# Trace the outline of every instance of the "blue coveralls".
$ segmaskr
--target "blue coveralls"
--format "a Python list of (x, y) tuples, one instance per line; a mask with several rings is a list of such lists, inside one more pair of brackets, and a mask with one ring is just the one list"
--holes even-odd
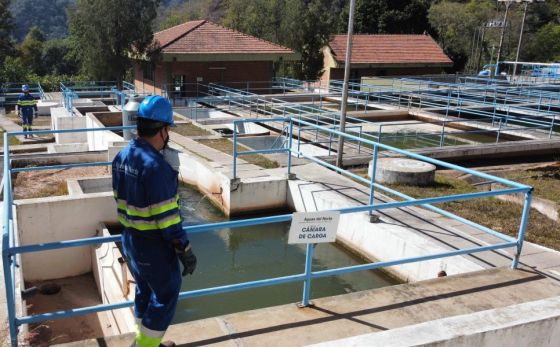
[(178, 238), (185, 247), (189, 243), (186, 232), (182, 228), (182, 223), (178, 201), (178, 173), (165, 161), (163, 156), (144, 140), (139, 138), (131, 141), (128, 146), (119, 152), (112, 163), (113, 190), (117, 204), (119, 222), (125, 227), (122, 236), (122, 244), (129, 268), (136, 282), (135, 303), (134, 307), (137, 323), (136, 345), (143, 347), (158, 346), (174, 315), (182, 281), (178, 260), (171, 241)]
[(21, 113), (22, 117), (22, 127), (24, 132), (32, 131), (32, 124), (34, 111), (37, 112), (37, 100), (29, 93), (21, 93), (18, 98), (17, 106)]

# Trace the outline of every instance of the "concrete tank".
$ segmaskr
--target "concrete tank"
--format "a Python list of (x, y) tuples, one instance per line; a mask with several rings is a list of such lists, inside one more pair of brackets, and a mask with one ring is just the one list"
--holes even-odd
[[(377, 172), (375, 178), (376, 182), (383, 183), (388, 183), (407, 184), (421, 186), (429, 185), (434, 183), (436, 167), (431, 164), (417, 160), (398, 158), (382, 158), (377, 160)], [(372, 173), (372, 165), (373, 161), (370, 161), (368, 171), (368, 176), (371, 177)]]

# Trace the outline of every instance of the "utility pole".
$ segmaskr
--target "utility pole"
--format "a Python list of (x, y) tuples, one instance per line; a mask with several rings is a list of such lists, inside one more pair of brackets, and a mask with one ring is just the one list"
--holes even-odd
[(524, 9), (521, 26), (518, 43), (516, 54), (516, 56), (513, 73), (513, 77), (516, 75), (519, 58), (520, 50), (522, 42), (524, 27), (528, 6), (529, 3), (538, 2), (543, 2), (546, 0), (523, 0), (524, 4)]
[(481, 59), (483, 54), (484, 44), (485, 31), (487, 26), (487, 24), (486, 24), (482, 27), (482, 31), (480, 41), (480, 51), (478, 52), (478, 56), (476, 65), (476, 69), (475, 72), (478, 72), (480, 68)]
[(516, 54), (515, 64), (514, 65), (512, 77), (515, 77), (517, 71), (517, 67), (519, 59), (520, 50), (521, 46), (524, 27), (527, 11), (529, 1), (524, 1), (524, 9), (521, 26), (518, 44)]
[(505, 10), (504, 19), (501, 33), (497, 55), (495, 72), (494, 76), (499, 74), (499, 62), (501, 58), (502, 49), (504, 36), (505, 34), (505, 30), (507, 26), (508, 15), (509, 13), (509, 8), (511, 5), (513, 0), (498, 0), (501, 2), (505, 2), (506, 9)]
[[(341, 109), (341, 114), (339, 130), (343, 134), (345, 131), (348, 93), (350, 69), (351, 64), (352, 48), (352, 40), (354, 20), (355, 4), (355, 0), (350, 0), (349, 19), (348, 26), (347, 43), (345, 61), (345, 72), (344, 77), (342, 98)], [(339, 136), (337, 157), (337, 161), (336, 163), (337, 167), (342, 168), (343, 164), (343, 159), (344, 137)]]

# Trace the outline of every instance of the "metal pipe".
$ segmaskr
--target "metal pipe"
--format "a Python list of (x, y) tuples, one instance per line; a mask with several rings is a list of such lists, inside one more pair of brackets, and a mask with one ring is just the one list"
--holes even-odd
[[(378, 146), (376, 145), (375, 144), (372, 159), (372, 169), (370, 185), (369, 200), (368, 199), (369, 205), (373, 205), (374, 203), (375, 181), (377, 166), (378, 152)], [(372, 216), (374, 212), (370, 211), (369, 210), (369, 215)]]
[(308, 243), (306, 249), (305, 275), (303, 289), (302, 306), (305, 307), (309, 306), (309, 302), (311, 286), (312, 272), (312, 265), (313, 253), (315, 244)]
[(4, 277), (4, 282), (6, 294), (6, 300), (8, 316), (10, 339), (12, 347), (17, 347), (17, 326), (11, 323), (15, 321), (16, 316), (15, 311), (15, 292), (14, 290), (15, 280), (12, 276), (13, 272), (12, 254), (7, 251), (10, 247), (10, 226), (12, 202), (11, 190), (9, 185), (10, 173), (9, 150), (9, 135), (6, 131), (3, 136), (4, 144), (4, 155), (3, 162), (4, 168), (3, 172), (4, 188), (3, 194), (4, 214), (4, 221), (2, 237), (2, 258)]
[(512, 263), (512, 268), (515, 269), (517, 268), (521, 254), (525, 235), (529, 217), (531, 206), (532, 194), (533, 188), (525, 193), (525, 200), (518, 234), (517, 245), (516, 253)]
[(312, 278), (319, 278), (347, 273), (367, 270), (371, 270), (384, 267), (388, 267), (429, 260), (441, 258), (482, 252), (511, 247), (516, 245), (516, 242), (506, 242), (503, 243), (492, 245), (476, 247), (440, 253), (423, 256), (406, 258), (396, 260), (351, 266), (342, 268), (325, 270), (314, 272), (312, 274)]
[[(345, 133), (346, 114), (347, 108), (348, 88), (348, 84), (350, 72), (352, 51), (352, 40), (354, 21), (355, 4), (355, 0), (350, 0), (349, 17), (347, 38), (347, 42), (345, 62), (345, 69), (343, 89), (342, 98), (341, 111), (340, 128), (340, 132)], [(338, 148), (337, 157), (337, 166), (341, 168), (343, 164), (343, 158), (344, 138), (341, 136), (339, 136)]]

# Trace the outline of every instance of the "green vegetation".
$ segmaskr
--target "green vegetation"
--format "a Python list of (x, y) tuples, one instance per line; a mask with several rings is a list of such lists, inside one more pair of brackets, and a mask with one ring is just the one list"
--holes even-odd
[[(14, 136), (9, 136), (8, 139), (8, 143), (10, 146), (13, 145), (19, 145), (22, 143)], [(3, 135), (5, 131), (3, 128), (0, 128), (0, 136), (2, 136), (2, 148), (3, 146)]]
[(132, 47), (135, 55), (141, 56), (148, 52), (153, 39), (152, 25), (157, 15), (158, 0), (123, 0), (119, 1), (107, 0), (77, 0), (76, 7), (69, 11), (69, 27), (76, 53), (81, 63), (81, 70), (96, 80), (116, 80), (118, 84), (124, 80), (126, 72), (131, 66), (129, 54)]
[[(484, 198), (436, 204), (436, 206), (470, 220), (511, 236), (517, 236), (523, 206), (510, 202), (503, 201), (493, 198)], [(400, 184), (386, 184), (391, 188), (400, 192), (416, 198), (424, 198), (473, 192), (477, 192), (476, 188), (462, 180), (440, 174), (436, 174), (435, 182), (432, 186), (422, 187)], [(526, 236), (527, 241), (535, 243), (558, 250), (560, 250), (560, 223), (555, 222), (535, 210), (531, 210)], [(387, 193), (380, 192), (398, 200), (402, 199)], [(367, 171), (356, 172), (366, 178)]]
[(560, 163), (555, 164), (544, 168), (532, 169), (525, 171), (521, 171), (509, 172), (504, 175), (503, 176), (514, 181), (534, 187), (534, 196), (550, 200), (560, 205)]
[[(468, 63), (476, 69), (478, 58), (476, 54), (472, 55), (472, 41), (476, 31), (480, 32), (485, 24), (494, 19), (504, 19), (504, 3), (491, 0), (448, 1), (434, 1), (430, 8), (428, 16), (429, 22), (447, 53), (454, 60), (456, 69), (461, 69)], [(529, 61), (552, 62), (560, 57), (560, 3), (556, 1), (548, 1), (543, 3), (533, 3), (528, 5), (527, 20), (525, 24), (524, 35), (520, 57), (520, 61)], [(505, 31), (501, 60), (514, 60), (518, 41), (523, 13), (523, 4), (514, 4), (510, 7), (508, 25)], [(501, 28), (484, 28), (485, 37), (482, 47), (482, 53), (481, 64), (489, 62), (492, 55), (499, 45)]]
[[(199, 140), (197, 141), (207, 146), (218, 150), (224, 153), (231, 155), (233, 154), (233, 144), (230, 140), (226, 139), (211, 139), (209, 140)], [(242, 159), (250, 163), (261, 167), (267, 169), (280, 167), (279, 166), (278, 162), (269, 159), (262, 155), (244, 155), (240, 157)], [(250, 151), (250, 149), (242, 145), (237, 144), (237, 151)]]
[[(58, 81), (66, 79), (79, 80), (106, 79), (119, 81), (132, 76), (129, 52), (131, 46), (135, 48), (135, 53), (157, 61), (157, 49), (150, 47), (153, 31), (158, 31), (190, 20), (207, 19), (245, 33), (289, 47), (301, 54), (302, 62), (284, 64), (279, 74), (312, 81), (320, 75), (323, 62), (322, 48), (333, 34), (346, 33), (349, 1), (345, 0), (101, 0), (20, 0), (14, 1), (0, 0), (0, 81), (40, 81), (48, 90), (55, 89)], [(489, 21), (503, 18), (504, 3), (490, 0), (356, 0), (354, 32), (364, 34), (430, 34), (439, 42), (455, 64), (453, 71), (462, 71), (467, 65), (470, 71), (477, 71), (481, 65), (489, 62), (498, 45), (501, 29), (496, 27), (484, 27)], [(549, 62), (560, 60), (560, 1), (546, 1), (529, 3), (520, 60)], [(515, 3), (510, 8), (502, 52), (502, 60), (512, 60), (515, 55), (523, 10), (523, 4)], [(485, 33), (481, 56), (473, 48), (473, 41), (483, 29)]]
[(47, 197), (68, 195), (68, 190), (67, 183), (64, 181), (60, 182), (55, 182), (51, 184), (45, 186), (40, 189), (31, 192), (27, 191), (21, 194), (17, 192), (14, 192), (14, 199), (26, 199)]
[(201, 136), (212, 135), (212, 133), (206, 130), (191, 123), (186, 123), (188, 124), (178, 124), (177, 127), (172, 129), (172, 131), (184, 136)]

